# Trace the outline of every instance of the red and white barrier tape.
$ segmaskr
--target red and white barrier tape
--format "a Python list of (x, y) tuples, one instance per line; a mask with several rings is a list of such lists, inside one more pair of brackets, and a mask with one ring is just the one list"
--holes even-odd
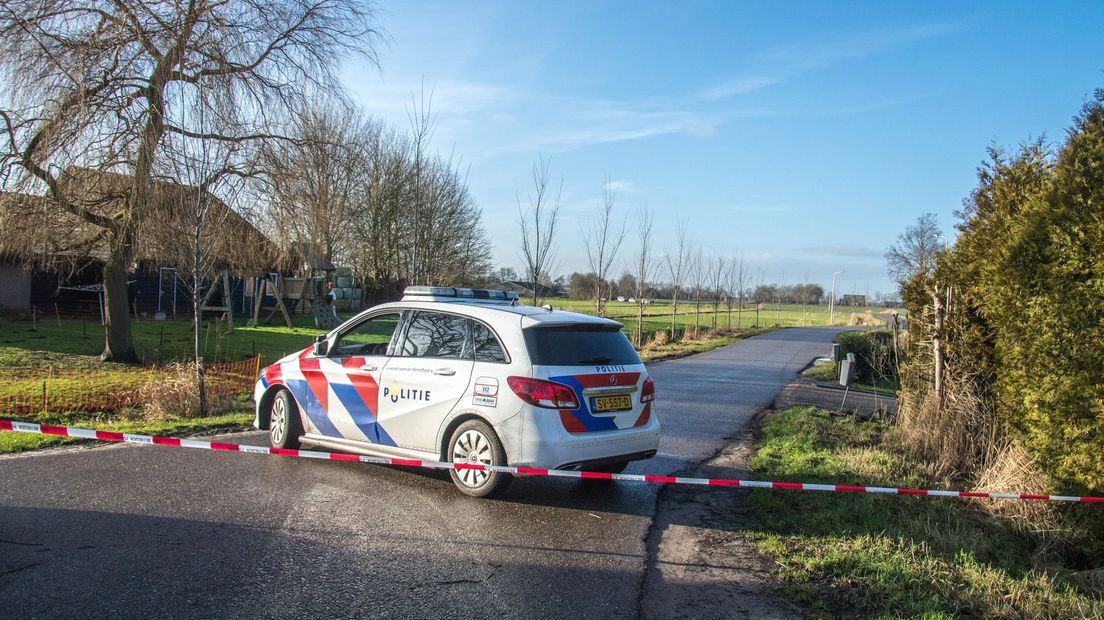
[(1000, 493), (804, 483), (628, 474), (614, 474), (602, 472), (574, 471), (431, 461), (369, 456), (298, 449), (283, 449), (269, 447), (114, 432), (4, 420), (0, 419), (0, 431), (5, 431), (72, 437), (114, 442), (201, 449), (341, 461), (354, 461), (375, 464), (448, 470), (484, 470), (523, 475), (612, 480), (650, 483), (818, 491), (942, 497), (960, 497), (1096, 503), (1104, 503), (1104, 497), (1068, 496), (1015, 493)]

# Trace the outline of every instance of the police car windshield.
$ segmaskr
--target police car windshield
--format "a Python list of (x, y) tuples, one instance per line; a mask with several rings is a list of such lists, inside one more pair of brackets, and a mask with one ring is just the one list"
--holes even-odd
[(617, 365), (640, 364), (640, 359), (629, 341), (617, 326), (596, 324), (572, 324), (568, 325), (540, 326), (524, 330), (527, 347), (533, 364), (548, 366), (602, 365), (612, 364)]

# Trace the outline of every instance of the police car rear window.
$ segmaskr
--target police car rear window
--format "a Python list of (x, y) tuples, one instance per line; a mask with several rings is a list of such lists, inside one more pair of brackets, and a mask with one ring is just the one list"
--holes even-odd
[(600, 365), (616, 364), (620, 365), (639, 364), (640, 359), (629, 341), (617, 326), (586, 324), (544, 326), (525, 329), (524, 334), (532, 363), (536, 365), (559, 366)]

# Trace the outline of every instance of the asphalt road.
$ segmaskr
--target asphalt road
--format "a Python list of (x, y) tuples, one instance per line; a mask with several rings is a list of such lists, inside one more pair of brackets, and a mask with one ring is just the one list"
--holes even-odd
[[(6, 617), (137, 615), (227, 617), (245, 616), (524, 617), (639, 617), (649, 555), (647, 536), (657, 506), (655, 485), (530, 478), (516, 479), (502, 498), (475, 500), (455, 492), (445, 474), (377, 466), (169, 448), (116, 445), (54, 450), (0, 458), (0, 609)], [(658, 393), (657, 412), (665, 429), (658, 457), (629, 467), (629, 473), (669, 474), (695, 465), (713, 454), (814, 357), (829, 354), (832, 329), (783, 329), (699, 356), (651, 366)], [(264, 433), (235, 433), (228, 440), (264, 445)]]

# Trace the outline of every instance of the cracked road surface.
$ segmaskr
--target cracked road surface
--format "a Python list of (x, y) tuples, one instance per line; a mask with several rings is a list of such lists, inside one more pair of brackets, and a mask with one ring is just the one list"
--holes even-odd
[[(532, 478), (517, 479), (498, 500), (475, 500), (455, 492), (446, 474), (398, 468), (157, 447), (111, 445), (53, 450), (0, 458), (0, 604), (9, 617), (136, 615), (230, 617), (242, 616), (523, 617), (649, 617), (644, 588), (664, 577), (645, 575), (668, 561), (649, 540), (659, 490), (653, 485)], [(631, 465), (628, 473), (670, 474), (693, 467), (714, 455), (814, 357), (829, 353), (834, 329), (783, 329), (697, 356), (651, 366), (664, 433), (658, 458)], [(253, 432), (230, 435), (227, 440), (264, 445), (266, 435)], [(695, 582), (677, 583), (681, 597), (694, 597)], [(700, 593), (712, 597), (715, 583)]]

